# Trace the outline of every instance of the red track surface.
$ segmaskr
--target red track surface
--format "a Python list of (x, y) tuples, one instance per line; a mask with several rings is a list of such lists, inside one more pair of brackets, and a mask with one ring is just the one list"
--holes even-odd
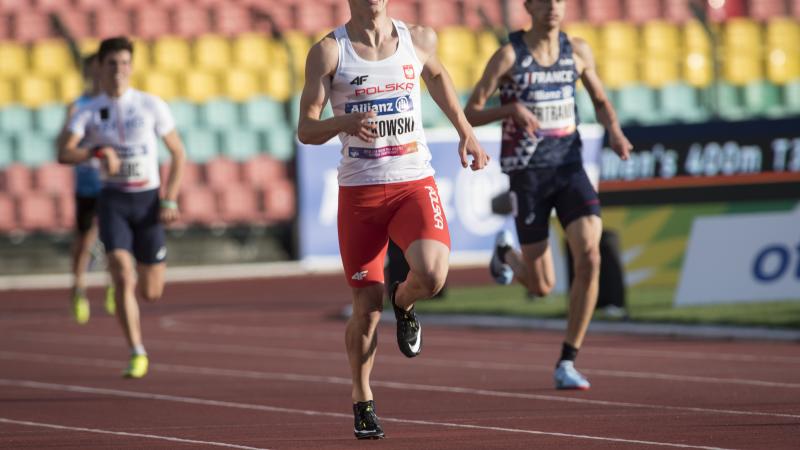
[[(343, 346), (344, 322), (336, 316), (349, 299), (349, 291), (340, 275), (270, 280), (172, 284), (161, 304), (142, 305), (143, 330), (152, 372), (141, 381), (120, 378), (128, 356), (118, 325), (100, 309), (100, 291), (93, 290), (93, 318), (83, 327), (70, 321), (65, 291), (0, 291), (0, 448), (26, 449), (39, 448), (265, 448), (274, 449), (374, 447), (378, 448), (615, 449), (681, 448), (796, 449), (800, 435), (800, 345), (780, 342), (728, 342), (590, 334), (577, 363), (594, 384), (589, 392), (558, 392), (552, 389), (552, 372), (562, 337), (560, 333), (425, 326), (425, 347), (419, 358), (405, 359), (396, 348), (393, 326), (382, 324), (373, 388), (387, 440), (359, 442), (352, 436), (349, 373)], [(451, 286), (476, 277), (452, 274)]]

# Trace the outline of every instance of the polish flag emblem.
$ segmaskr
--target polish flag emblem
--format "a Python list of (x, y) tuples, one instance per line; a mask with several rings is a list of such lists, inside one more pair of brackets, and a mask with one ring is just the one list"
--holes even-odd
[(404, 65), (403, 68), (404, 75), (406, 79), (413, 79), (415, 78), (415, 74), (413, 65)]

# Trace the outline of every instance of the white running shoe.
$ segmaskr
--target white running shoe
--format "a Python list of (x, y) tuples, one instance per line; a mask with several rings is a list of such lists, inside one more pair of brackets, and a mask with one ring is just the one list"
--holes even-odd
[(501, 261), (499, 254), (500, 250), (506, 247), (513, 247), (513, 239), (510, 232), (506, 230), (499, 231), (495, 238), (495, 245), (489, 267), (490, 273), (497, 283), (503, 285), (508, 285), (512, 283), (514, 275), (512, 268), (507, 264)]
[(588, 380), (574, 368), (574, 362), (572, 361), (564, 360), (559, 362), (554, 374), (555, 388), (561, 390), (587, 390), (590, 388), (590, 384)]

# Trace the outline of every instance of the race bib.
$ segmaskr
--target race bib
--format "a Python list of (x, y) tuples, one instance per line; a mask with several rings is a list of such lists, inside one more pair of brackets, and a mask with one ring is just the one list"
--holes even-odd
[(564, 136), (573, 133), (576, 129), (575, 103), (574, 98), (570, 98), (541, 102), (537, 102), (533, 108), (533, 111), (539, 122), (539, 129), (537, 133), (546, 136)]
[(118, 173), (108, 178), (108, 181), (126, 185), (145, 185), (150, 179), (150, 160), (144, 146), (125, 146), (127, 147), (115, 148), (119, 157), (121, 162), (120, 169)]

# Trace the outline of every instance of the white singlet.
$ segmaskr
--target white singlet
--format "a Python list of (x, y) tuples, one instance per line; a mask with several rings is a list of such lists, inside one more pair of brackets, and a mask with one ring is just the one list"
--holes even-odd
[(365, 60), (356, 54), (343, 24), (333, 32), (339, 48), (338, 67), (333, 78), (330, 99), (334, 115), (338, 116), (349, 113), (375, 111), (376, 115), (373, 121), (378, 135), (372, 143), (368, 143), (353, 135), (340, 132), (339, 137), (342, 144), (342, 156), (338, 169), (338, 181), (340, 186), (357, 186), (412, 181), (432, 176), (434, 171), (430, 164), (431, 155), (422, 128), (420, 96), (420, 75), (423, 67), (416, 54), (409, 30), (403, 22), (392, 20), (399, 39), (398, 48), (392, 56), (378, 61)]
[(121, 167), (119, 173), (113, 176), (103, 174), (104, 187), (126, 192), (137, 192), (155, 189), (160, 186), (160, 179), (158, 161), (158, 139), (175, 129), (175, 122), (167, 104), (161, 99), (153, 95), (130, 88), (119, 98), (112, 98), (104, 94), (98, 95), (88, 102), (80, 106), (69, 122), (68, 131), (84, 138), (85, 147), (112, 146), (121, 160)]

